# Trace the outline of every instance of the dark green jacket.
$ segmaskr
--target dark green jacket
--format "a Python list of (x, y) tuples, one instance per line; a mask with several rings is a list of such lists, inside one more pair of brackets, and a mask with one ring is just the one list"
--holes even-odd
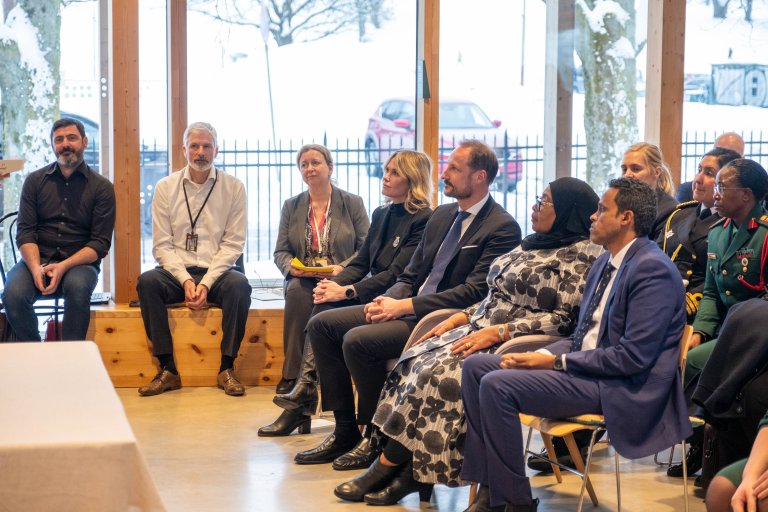
[(737, 227), (730, 218), (723, 219), (710, 230), (708, 239), (707, 266), (703, 296), (693, 326), (695, 331), (704, 334), (707, 339), (715, 338), (729, 308), (736, 303), (762, 295), (765, 291), (764, 283), (761, 287), (761, 278), (768, 278), (768, 271), (761, 267), (762, 248), (768, 234), (768, 212), (759, 203), (752, 210), (744, 223)]

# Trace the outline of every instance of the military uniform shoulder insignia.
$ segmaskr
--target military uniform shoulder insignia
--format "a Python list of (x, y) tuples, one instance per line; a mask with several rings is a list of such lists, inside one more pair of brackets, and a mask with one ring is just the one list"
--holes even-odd
[(723, 225), (728, 219), (724, 218), (719, 218), (715, 223), (711, 225), (709, 229), (710, 231), (719, 226)]
[(763, 215), (758, 218), (753, 219), (753, 221), (757, 221), (757, 223), (763, 226), (768, 228), (768, 215)]
[(683, 209), (691, 207), (695, 207), (699, 205), (699, 201), (692, 200), (692, 201), (683, 202), (676, 205), (676, 209)]

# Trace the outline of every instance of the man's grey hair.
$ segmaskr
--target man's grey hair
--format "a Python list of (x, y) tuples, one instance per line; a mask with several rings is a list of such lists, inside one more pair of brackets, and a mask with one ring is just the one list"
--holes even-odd
[(211, 124), (203, 122), (194, 122), (187, 127), (184, 133), (183, 138), (183, 143), (186, 148), (188, 142), (190, 133), (194, 131), (201, 131), (206, 132), (210, 134), (213, 140), (214, 147), (218, 147), (217, 138), (217, 133), (215, 129)]

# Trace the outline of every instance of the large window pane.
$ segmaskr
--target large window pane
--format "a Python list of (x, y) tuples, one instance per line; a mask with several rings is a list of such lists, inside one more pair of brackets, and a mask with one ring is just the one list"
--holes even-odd
[[(365, 149), (369, 120), (386, 99), (403, 97), (413, 105), (415, 85), (416, 2), (356, 2), (369, 7), (365, 12), (342, 11), (315, 18), (326, 25), (289, 32), (290, 27), (306, 27), (300, 22), (314, 12), (301, 11), (289, 22), (283, 14), (282, 29), (277, 28), (280, 18), (270, 3), (271, 32), (265, 44), (258, 26), (262, 15), (259, 2), (242, 2), (231, 0), (189, 2), (188, 79), (190, 121), (209, 121), (218, 129), (220, 150), (218, 164), (241, 179), (246, 184), (249, 201), (246, 270), (253, 277), (276, 276), (272, 266), (254, 267), (256, 261), (271, 261), (283, 201), (303, 190), (304, 186), (294, 161), (296, 152), (303, 143), (322, 143), (329, 147), (336, 161), (334, 176), (339, 187), (362, 196), (370, 212), (382, 202), (377, 167), (382, 155)], [(325, 37), (321, 37), (324, 29), (342, 26)], [(310, 9), (316, 9), (324, 2), (308, 3)], [(403, 144), (413, 147), (406, 133)], [(336, 2), (349, 7), (355, 2)]]
[[(525, 232), (530, 227), (530, 205), (542, 188), (542, 141), (544, 114), (544, 65), (546, 6), (544, 2), (528, 1), (483, 0), (471, 3), (454, 0), (440, 3), (440, 51), (439, 168), (444, 166), (450, 153), (463, 139), (480, 139), (495, 149), (499, 160), (500, 168), (492, 190), (493, 197), (515, 217)], [(443, 195), (440, 181), (440, 203), (450, 199)]]
[[(686, 44), (683, 117), (683, 137), (681, 181), (693, 180), (700, 159), (713, 145), (715, 138), (723, 132), (733, 131), (742, 135), (745, 141), (745, 156), (766, 165), (768, 153), (768, 137), (763, 132), (768, 123), (768, 54), (764, 51), (768, 35), (759, 22), (766, 17), (765, 6), (750, 2), (713, 2), (695, 1), (686, 4)], [(719, 4), (726, 4), (725, 9), (718, 9)]]
[(139, 84), (141, 156), (140, 203), (142, 270), (147, 270), (156, 266), (152, 254), (152, 229), (151, 206), (155, 184), (163, 177), (168, 175), (167, 106), (167, 59), (166, 0), (142, 0), (139, 4)]

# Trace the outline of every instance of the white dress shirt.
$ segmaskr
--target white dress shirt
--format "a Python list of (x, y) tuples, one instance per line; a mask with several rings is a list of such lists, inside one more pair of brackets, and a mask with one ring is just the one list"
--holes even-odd
[[(240, 180), (220, 170), (212, 168), (205, 182), (199, 185), (191, 180), (188, 166), (157, 182), (152, 206), (153, 228), (153, 255), (161, 267), (171, 273), (181, 284), (192, 278), (186, 268), (193, 267), (208, 268), (200, 283), (210, 289), (218, 277), (233, 266), (243, 252), (246, 235), (247, 207), (245, 188)], [(184, 191), (185, 187), (193, 220), (200, 213), (193, 232), (198, 236), (197, 251), (186, 251), (186, 237), (192, 230)], [(210, 190), (210, 197), (203, 207)]]

